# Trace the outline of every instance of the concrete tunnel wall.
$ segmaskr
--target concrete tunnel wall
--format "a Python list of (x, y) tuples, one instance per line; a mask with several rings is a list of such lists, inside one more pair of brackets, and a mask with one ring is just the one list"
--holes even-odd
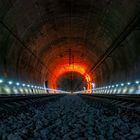
[[(88, 71), (92, 68), (109, 46), (118, 38), (120, 34), (128, 24), (133, 17), (139, 12), (140, 6), (140, 0), (118, 0), (114, 1), (110, 0), (79, 0), (75, 1), (71, 0), (70, 1), (66, 0), (47, 1), (43, 0), (36, 1), (20, 0), (1, 0), (0, 3), (0, 73), (2, 77), (12, 78), (32, 83), (44, 83), (44, 81), (49, 80), (51, 76), (54, 76), (53, 69), (56, 67), (60, 67), (60, 64), (56, 62), (64, 59), (68, 65), (69, 61), (69, 51), (71, 48), (71, 54), (75, 59), (75, 64), (80, 64), (85, 65), (85, 70)], [(138, 26), (121, 44), (105, 61), (100, 67), (90, 73), (92, 81), (97, 83), (97, 85), (103, 85), (103, 84), (136, 79), (140, 79), (140, 46), (139, 48), (140, 40), (140, 26)]]

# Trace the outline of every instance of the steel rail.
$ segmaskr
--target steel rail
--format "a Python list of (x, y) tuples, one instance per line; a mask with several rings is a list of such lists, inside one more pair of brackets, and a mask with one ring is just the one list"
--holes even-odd
[(90, 101), (91, 99), (91, 101), (94, 100), (104, 102), (110, 105), (120, 106), (120, 107), (132, 110), (132, 111), (136, 111), (136, 112), (140, 113), (140, 96), (138, 95), (132, 94), (134, 95), (124, 94), (115, 94), (117, 95), (113, 94), (115, 95), (109, 94), (110, 95), (104, 94), (91, 94), (93, 95), (85, 94), (79, 94), (79, 96)]
[(46, 104), (46, 101), (51, 101), (59, 98), (64, 96), (64, 94), (41, 94), (39, 95), (28, 95), (12, 96), (1, 96), (0, 99), (0, 112), (13, 112), (21, 108), (22, 107), (26, 107), (31, 104), (35, 104), (40, 103), (40, 104), (45, 102)]

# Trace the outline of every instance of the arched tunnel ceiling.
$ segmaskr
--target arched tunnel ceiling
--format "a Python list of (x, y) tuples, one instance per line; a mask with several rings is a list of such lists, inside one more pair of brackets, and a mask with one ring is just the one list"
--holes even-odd
[(139, 27), (129, 35), (127, 37), (116, 51), (95, 71), (90, 71), (92, 68), (100, 58), (119, 36), (132, 19), (137, 15), (140, 9), (140, 1), (138, 0), (90, 0), (24, 0), (0, 0), (0, 71), (4, 77), (15, 77), (22, 80), (38, 82), (43, 83), (44, 81), (49, 79), (57, 74), (56, 69), (62, 67), (64, 67), (70, 63), (76, 65), (81, 65), (85, 70), (84, 74), (90, 72), (91, 80), (99, 83), (110, 82), (129, 79), (130, 78), (136, 78), (137, 74), (140, 70), (140, 50), (138, 46), (140, 37)]

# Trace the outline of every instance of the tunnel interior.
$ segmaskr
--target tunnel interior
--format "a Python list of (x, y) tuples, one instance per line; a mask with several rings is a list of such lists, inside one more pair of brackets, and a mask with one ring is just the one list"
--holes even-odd
[(0, 0), (0, 139), (3, 140), (140, 140), (140, 0)]
[[(81, 74), (74, 72), (71, 72), (67, 73), (61, 76), (59, 80), (58, 79), (58, 83), (57, 85), (58, 89), (65, 91), (72, 92), (78, 91), (82, 91), (84, 87), (87, 87), (86, 82), (87, 81), (83, 80), (83, 76)], [(78, 87), (79, 82), (80, 84)], [(82, 80), (82, 84), (81, 82)]]
[[(76, 0), (78, 1), (70, 0), (40, 0), (36, 1), (20, 0), (1, 0), (0, 5), (0, 77), (5, 78), (14, 79), (31, 83), (43, 85), (47, 81), (48, 88), (55, 88), (53, 89), (61, 88), (67, 90), (82, 89), (85, 85), (87, 89), (91, 89), (91, 84), (95, 82), (97, 86), (119, 82), (126, 81), (136, 80), (140, 79), (140, 46), (139, 48), (140, 40), (140, 0), (119, 0), (115, 1), (111, 0)], [(71, 74), (67, 74), (62, 78), (65, 73), (78, 73), (83, 76), (75, 75), (75, 79), (73, 81), (73, 88), (69, 88), (72, 81), (68, 80)], [(86, 79), (87, 84), (83, 84), (83, 79)]]

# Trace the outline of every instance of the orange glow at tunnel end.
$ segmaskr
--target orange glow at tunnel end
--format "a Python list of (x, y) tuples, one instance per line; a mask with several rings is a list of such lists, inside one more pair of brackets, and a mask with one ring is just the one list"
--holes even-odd
[(53, 76), (50, 76), (49, 79), (49, 83), (48, 83), (50, 88), (57, 89), (57, 83), (60, 77), (61, 79), (62, 75), (67, 74), (65, 73), (76, 72), (82, 75), (84, 78), (86, 82), (87, 87), (86, 88), (86, 89), (91, 91), (92, 90), (92, 86), (91, 82), (92, 84), (92, 79), (90, 75), (86, 72), (86, 66), (81, 64), (82, 65), (78, 64), (70, 64), (72, 65), (66, 64), (63, 64), (59, 65), (59, 67), (57, 67), (54, 69), (52, 74), (56, 76), (51, 77)]

